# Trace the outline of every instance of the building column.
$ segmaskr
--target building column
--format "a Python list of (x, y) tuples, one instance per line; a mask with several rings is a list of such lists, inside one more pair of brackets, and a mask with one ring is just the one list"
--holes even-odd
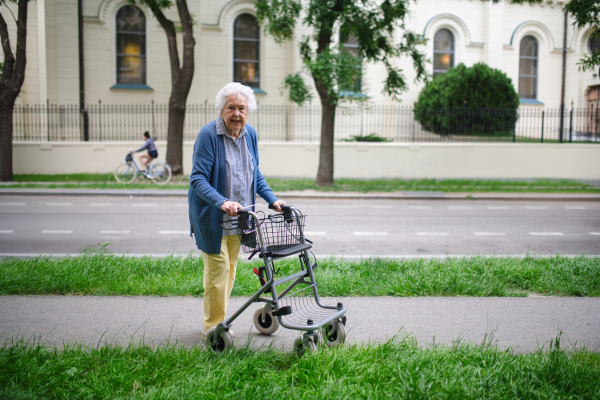
[(502, 69), (503, 43), (502, 44), (504, 19), (504, 0), (497, 3), (489, 1), (485, 2), (485, 14), (484, 19), (486, 23), (485, 28), (484, 62), (490, 67), (498, 69)]

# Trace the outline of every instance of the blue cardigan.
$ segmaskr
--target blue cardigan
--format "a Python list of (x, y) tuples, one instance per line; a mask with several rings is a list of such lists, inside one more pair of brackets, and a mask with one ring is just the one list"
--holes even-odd
[[(226, 165), (224, 136), (217, 135), (216, 120), (209, 123), (202, 128), (194, 144), (193, 164), (188, 193), (188, 200), (190, 224), (190, 235), (195, 237), (197, 248), (208, 254), (219, 254), (223, 232), (218, 222), (223, 219), (224, 214), (220, 207), (226, 199)], [(256, 130), (246, 123), (246, 142), (253, 159), (254, 167), (254, 204), (257, 192), (270, 205), (277, 200), (260, 171), (258, 166), (259, 162)]]

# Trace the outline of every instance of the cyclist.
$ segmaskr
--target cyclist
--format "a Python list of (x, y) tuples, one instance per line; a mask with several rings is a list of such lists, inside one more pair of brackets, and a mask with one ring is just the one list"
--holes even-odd
[(145, 172), (148, 164), (152, 160), (158, 157), (157, 149), (154, 143), (154, 139), (151, 138), (148, 131), (143, 133), (145, 144), (133, 152), (139, 152), (147, 150), (147, 154), (143, 154), (139, 155), (139, 159), (141, 166), (141, 172)]

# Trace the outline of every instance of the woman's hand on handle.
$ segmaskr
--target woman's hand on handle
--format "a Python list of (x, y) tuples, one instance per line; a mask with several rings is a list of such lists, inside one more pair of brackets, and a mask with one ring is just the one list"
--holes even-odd
[(286, 202), (281, 200), (277, 200), (271, 204), (272, 208), (276, 210), (278, 212), (282, 212), (281, 207), (281, 206), (286, 205)]
[(225, 201), (221, 206), (221, 210), (231, 217), (237, 216), (237, 210), (239, 209), (243, 209), (244, 207), (238, 203), (236, 202), (229, 201)]

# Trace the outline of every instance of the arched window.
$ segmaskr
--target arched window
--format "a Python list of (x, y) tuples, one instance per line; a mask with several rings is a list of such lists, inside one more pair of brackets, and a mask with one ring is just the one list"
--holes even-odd
[(521, 40), (520, 49), (519, 72), (519, 88), (518, 92), (520, 97), (526, 99), (537, 99), (538, 60), (538, 41), (532, 36), (526, 36)]
[(145, 15), (140, 9), (134, 6), (128, 5), (120, 8), (116, 16), (116, 29), (117, 83), (122, 84), (146, 84), (146, 32)]
[(344, 52), (348, 53), (358, 59), (358, 66), (360, 70), (358, 71), (356, 79), (353, 85), (349, 87), (340, 89), (357, 94), (361, 93), (362, 87), (362, 58), (360, 50), (360, 46), (357, 37), (352, 33), (350, 33), (347, 40), (342, 44), (342, 48)]
[(434, 77), (445, 73), (454, 66), (454, 35), (447, 29), (441, 29), (435, 34), (434, 41), (434, 69), (433, 73)]
[(234, 25), (234, 81), (255, 88), (260, 88), (260, 63), (259, 59), (260, 51), (259, 28), (256, 18), (252, 15), (248, 14), (242, 14), (236, 18)]
[(588, 51), (592, 54), (599, 54), (600, 52), (600, 31), (595, 31), (597, 32), (592, 33), (588, 40)]

